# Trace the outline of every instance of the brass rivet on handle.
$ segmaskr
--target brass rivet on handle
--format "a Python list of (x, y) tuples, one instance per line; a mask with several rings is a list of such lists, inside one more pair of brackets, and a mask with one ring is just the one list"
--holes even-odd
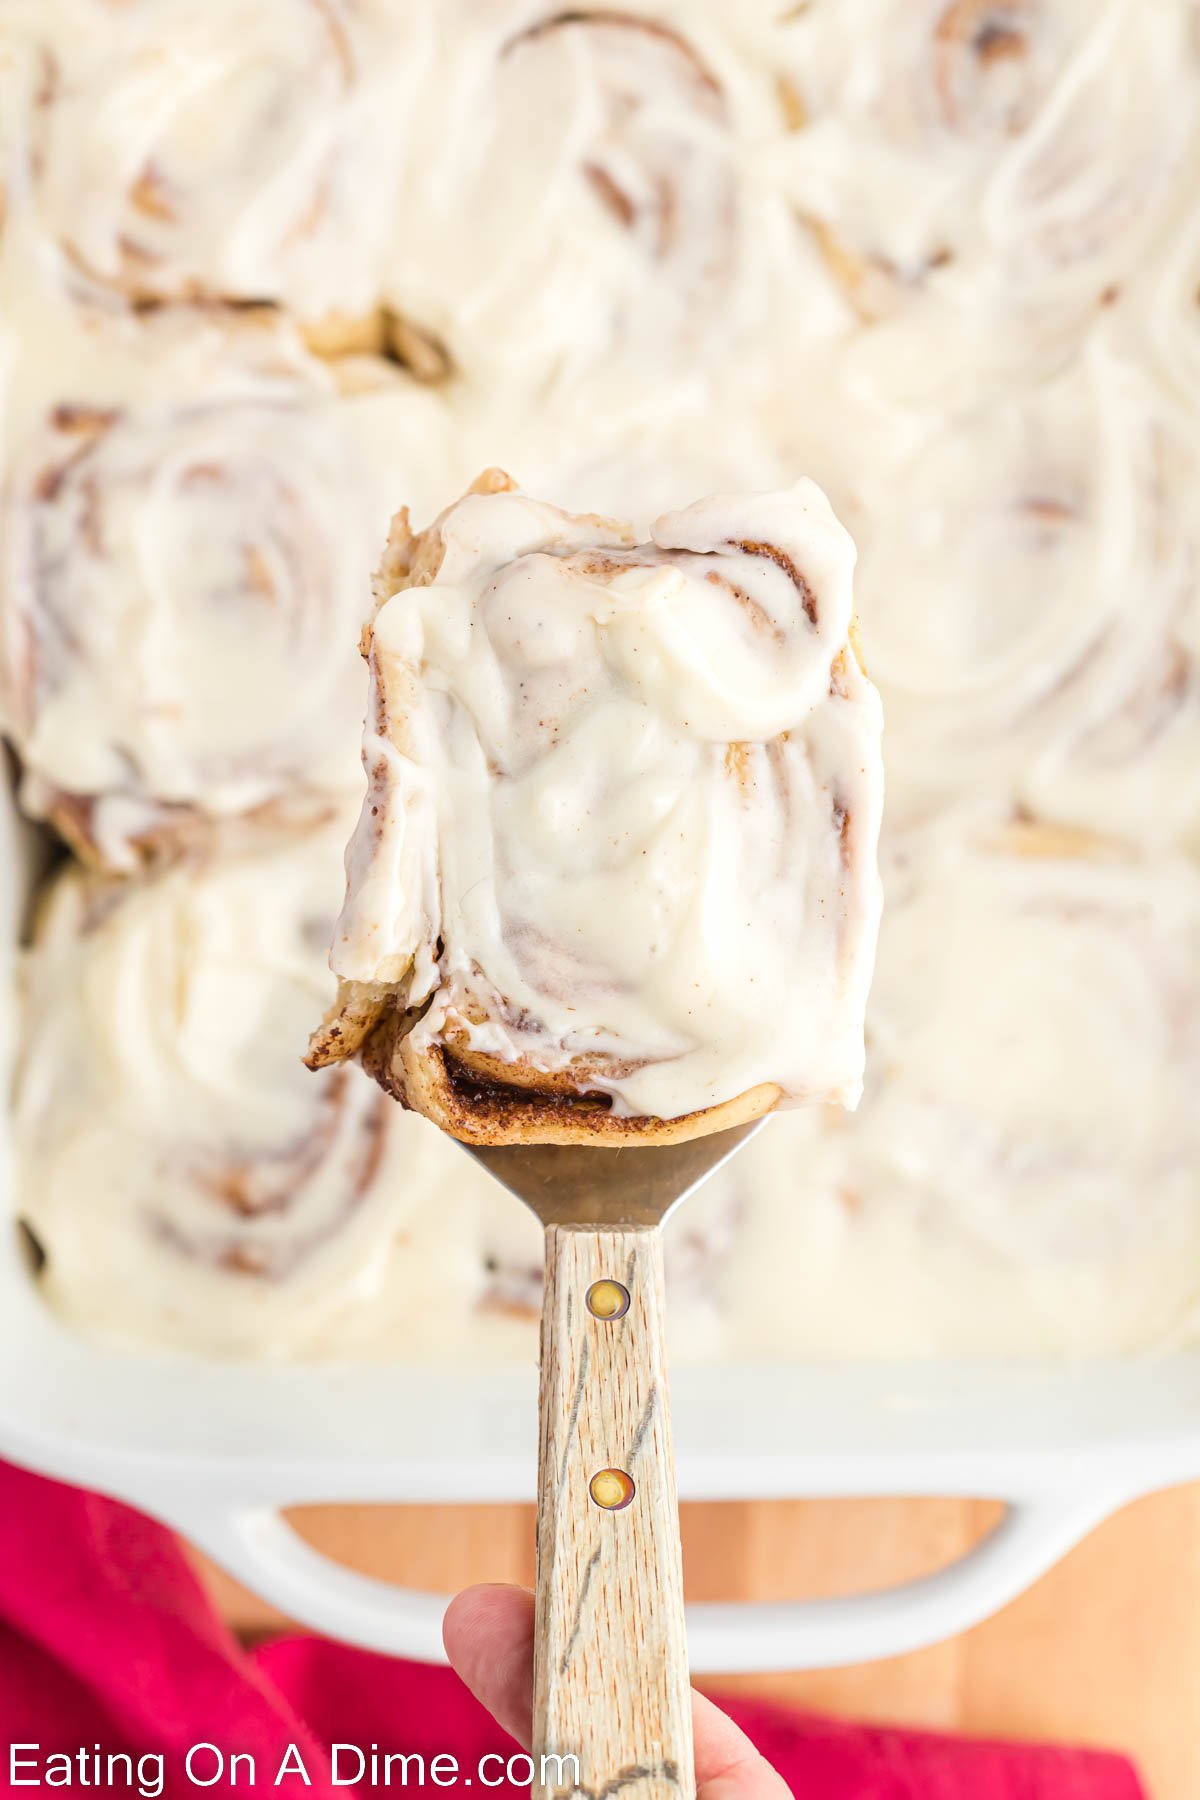
[(635, 1486), (631, 1477), (624, 1471), (612, 1468), (599, 1470), (591, 1479), (588, 1490), (594, 1503), (605, 1510), (619, 1510), (629, 1505), (635, 1495)]
[(591, 1284), (586, 1293), (586, 1305), (594, 1317), (606, 1321), (617, 1320), (628, 1312), (631, 1301), (630, 1293), (624, 1285), (611, 1279), (602, 1279)]

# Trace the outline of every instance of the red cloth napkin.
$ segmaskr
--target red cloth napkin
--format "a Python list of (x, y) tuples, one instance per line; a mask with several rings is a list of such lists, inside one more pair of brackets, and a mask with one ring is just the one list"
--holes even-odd
[[(218, 1619), (171, 1533), (125, 1506), (0, 1463), (0, 1794), (47, 1791), (51, 1754), (72, 1757), (73, 1789), (98, 1786), (103, 1794), (138, 1794), (138, 1758), (151, 1795), (162, 1757), (162, 1796), (247, 1794), (264, 1790), (294, 1797), (362, 1793), (370, 1784), (331, 1786), (331, 1744), (423, 1756), (429, 1792), (513, 1797), (527, 1792), (523, 1770), (501, 1780), (501, 1763), (486, 1763), (486, 1782), (476, 1778), (482, 1756), (507, 1758), (517, 1750), (448, 1670), (392, 1660), (309, 1637), (286, 1637), (247, 1653)], [(930, 1734), (845, 1725), (738, 1698), (726, 1706), (799, 1795), (817, 1800), (1145, 1800), (1144, 1790), (1126, 1759), (1095, 1752), (962, 1741)], [(114, 1780), (94, 1781), (96, 1750), (102, 1759), (125, 1752), (131, 1759), (132, 1786), (117, 1761)], [(453, 1756), (466, 1780), (455, 1780), (442, 1762), (437, 1783), (429, 1774), (436, 1756)], [(356, 1773), (356, 1752), (341, 1752), (339, 1773)], [(403, 1792), (403, 1765), (395, 1763), (391, 1786)], [(409, 1764), (407, 1791), (416, 1787), (417, 1764)], [(185, 1774), (189, 1751), (195, 1780)]]

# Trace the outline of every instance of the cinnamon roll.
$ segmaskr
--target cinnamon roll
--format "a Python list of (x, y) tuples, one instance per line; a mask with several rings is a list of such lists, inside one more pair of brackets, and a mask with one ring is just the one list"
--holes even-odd
[(208, 850), (132, 883), (72, 869), (52, 884), (24, 968), (23, 1029), (12, 1120), (20, 1217), (41, 1255), (41, 1291), (74, 1326), (94, 1336), (156, 1349), (266, 1358), (428, 1351), (461, 1356), (527, 1347), (529, 1323), (500, 1317), (492, 1303), (500, 1276), (488, 1257), (532, 1267), (541, 1234), (468, 1158), (346, 1066), (311, 1077), (299, 1061), (307, 1025), (332, 986), (325, 957), (340, 890), (347, 817), (313, 831), (259, 834), (246, 845)]
[(804, 103), (804, 126), (790, 136), (779, 163), (783, 180), (823, 251), (830, 271), (860, 316), (874, 321), (932, 292), (975, 311), (982, 304), (1032, 338), (1061, 342), (1076, 334), (1138, 268), (1165, 209), (1197, 111), (1197, 50), (1185, 5), (1145, 7), (1131, 0), (971, 0), (817, 0), (796, 19), (786, 59)]
[(38, 58), (42, 79), (22, 121), (30, 200), (40, 226), (86, 274), (135, 300), (160, 302), (212, 298), (279, 302), (320, 327), (323, 346), (362, 348), (362, 323), (379, 305), (384, 247), (395, 210), (404, 137), (395, 127), (425, 69), (428, 33), (422, 9), (393, 7), (371, 0), (192, 0), (10, 0), (0, 24), (0, 39)]
[(1031, 1310), (1044, 1312), (1038, 1332), (1067, 1342), (1101, 1331), (1113, 1350), (1168, 1336), (1194, 1311), (1196, 1254), (1200, 1244), (1200, 1137), (1192, 1098), (1200, 1062), (1200, 887), (1194, 867), (1168, 855), (1141, 861), (1110, 841), (1026, 824), (969, 833), (943, 823), (898, 859), (888, 884), (888, 919), (871, 1014), (872, 1090), (847, 1140), (848, 1181), (874, 1207), (918, 1208), (931, 1238), (967, 1245), (1020, 1275)]
[(420, 535), (398, 514), (377, 586), (379, 608), (364, 641), (372, 688), (364, 747), (369, 789), (348, 857), (348, 892), (330, 960), (341, 981), (339, 1001), (311, 1046), (314, 1068), (356, 1054), (389, 1092), (466, 1141), (627, 1142), (689, 1138), (784, 1105), (824, 1098), (854, 1104), (862, 1077), (862, 1019), (879, 907), (875, 857), (881, 794), (879, 702), (850, 647), (852, 544), (812, 482), (775, 495), (707, 500), (658, 520), (646, 545), (626, 525), (537, 503), (495, 470)]
[(292, 1344), (356, 1303), (381, 1278), (402, 1203), (382, 1181), (393, 1111), (349, 1071), (333, 1070), (316, 1085), (299, 1066), (297, 1026), (325, 988), (320, 949), (337, 892), (336, 826), (240, 855), (177, 864), (146, 883), (128, 884), (71, 870), (47, 896), (26, 971), (26, 1022), (14, 1114), (21, 1214), (46, 1256), (40, 1280), (49, 1298), (84, 1326), (224, 1351)]
[(1062, 375), (946, 421), (926, 420), (898, 463), (881, 456), (871, 476), (859, 467), (841, 500), (860, 546), (858, 600), (889, 717), (889, 760), (910, 808), (952, 800), (966, 789), (1016, 799), (1050, 819), (1148, 843), (1194, 840), (1200, 824), (1200, 799), (1193, 774), (1200, 757), (1200, 616), (1196, 576), (1200, 551), (1190, 499), (1200, 475), (1195, 423), (1134, 363), (1098, 334)]
[(453, 0), (438, 12), (443, 55), (417, 132), (427, 151), (406, 194), (388, 296), (397, 312), (444, 346), (454, 367), (487, 381), (517, 375), (545, 386), (570, 382), (602, 363), (608, 404), (620, 389), (644, 394), (647, 379), (686, 370), (703, 348), (717, 354), (752, 310), (758, 237), (750, 231), (749, 198), (738, 178), (737, 84), (719, 38), (687, 10), (608, 6), (558, 8)]
[(854, 1117), (813, 1110), (781, 1116), (708, 1184), (698, 1202), (741, 1209), (716, 1282), (717, 1348), (725, 1357), (1117, 1356), (1193, 1339), (1200, 1313), (1200, 1132), (1192, 1099), (1200, 1067), (1200, 882), (1194, 864), (1170, 853), (1144, 856), (1081, 832), (981, 818), (974, 809), (892, 837), (883, 856), (886, 898), (868, 1020), (868, 1078)]
[(442, 425), (437, 398), (382, 364), (345, 365), (359, 391), (348, 392), (272, 317), (182, 307), (139, 317), (121, 309), (68, 311), (52, 325), (28, 319), (10, 415), (10, 452), (0, 505), (0, 708), (24, 765), (23, 799), (30, 812), (51, 818), (86, 857), (120, 869), (205, 831), (213, 820), (255, 814), (310, 817), (356, 786), (361, 699), (353, 649), (373, 553), (386, 520), (385, 487), (426, 467), (434, 483)]

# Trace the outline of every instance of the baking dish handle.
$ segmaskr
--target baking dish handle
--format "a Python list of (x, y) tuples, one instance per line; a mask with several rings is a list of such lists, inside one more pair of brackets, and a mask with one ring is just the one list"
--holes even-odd
[[(1011, 1502), (996, 1528), (960, 1559), (933, 1574), (899, 1586), (858, 1595), (793, 1602), (716, 1602), (688, 1607), (688, 1638), (692, 1673), (705, 1674), (825, 1668), (901, 1654), (952, 1636), (984, 1619), (1020, 1594), (1126, 1498), (1110, 1494), (1103, 1499), (1042, 1496)], [(185, 1515), (172, 1507), (170, 1522), (236, 1578), (293, 1619), (318, 1632), (369, 1649), (425, 1661), (442, 1661), (441, 1620), (449, 1597), (398, 1587), (343, 1568), (310, 1546), (275, 1508), (261, 1507), (222, 1514)]]

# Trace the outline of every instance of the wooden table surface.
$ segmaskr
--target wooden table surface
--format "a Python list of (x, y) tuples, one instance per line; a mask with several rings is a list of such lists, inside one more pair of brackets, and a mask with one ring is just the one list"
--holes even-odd
[[(739, 1678), (722, 1682), (847, 1716), (986, 1734), (1053, 1739), (1116, 1747), (1136, 1756), (1154, 1800), (1200, 1800), (1200, 1488), (1199, 1483), (1139, 1501), (1106, 1523), (1040, 1583), (995, 1618), (947, 1644), (874, 1664), (835, 1671)], [(987, 1529), (997, 1513), (992, 1503), (932, 1499), (692, 1504), (683, 1509), (685, 1580), (689, 1599), (812, 1597), (870, 1587), (926, 1573), (952, 1559)], [(522, 1506), (354, 1507), (300, 1508), (291, 1516), (308, 1539), (348, 1566), (412, 1586), (447, 1591), (481, 1578), (533, 1582), (532, 1508)], [(275, 1629), (284, 1621), (226, 1577), (197, 1558), (229, 1621), (249, 1635)]]

